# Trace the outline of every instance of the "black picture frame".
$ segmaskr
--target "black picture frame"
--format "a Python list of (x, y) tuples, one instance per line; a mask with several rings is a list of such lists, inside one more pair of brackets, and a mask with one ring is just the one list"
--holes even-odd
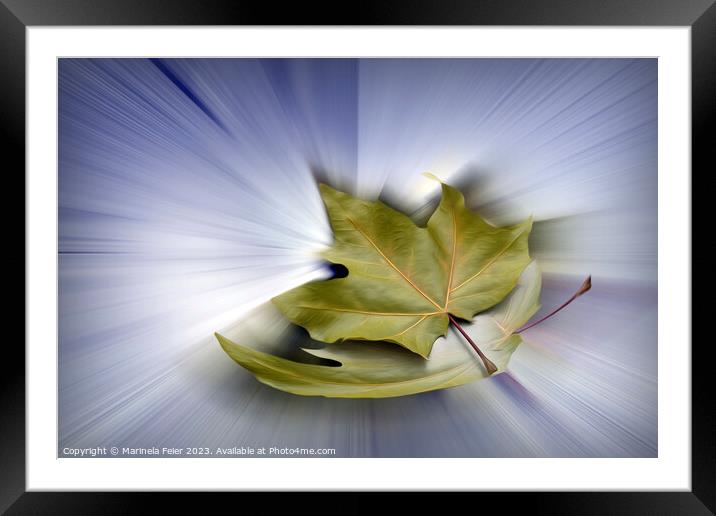
[[(713, 168), (713, 131), (716, 120), (714, 97), (716, 90), (716, 6), (712, 0), (503, 0), (436, 2), (425, 0), (382, 2), (363, 2), (350, 9), (298, 3), (249, 2), (237, 0), (0, 0), (0, 117), (4, 162), (6, 200), (24, 199), (24, 190), (25, 144), (25, 30), (27, 26), (98, 25), (552, 25), (691, 26), (692, 37), (692, 180), (708, 174)], [(713, 408), (713, 387), (709, 377), (709, 340), (692, 340), (692, 492), (529, 493), (465, 493), (453, 496), (480, 497), (478, 507), (483, 510), (494, 504), (502, 511), (528, 504), (533, 512), (555, 514), (712, 514), (716, 509), (716, 412)], [(25, 493), (25, 356), (18, 339), (6, 339), (3, 353), (0, 400), (0, 510), (12, 514), (89, 514), (144, 513), (149, 503), (159, 498), (165, 511), (179, 506), (184, 513), (195, 504), (206, 509), (206, 496), (233, 496), (227, 493), (203, 493), (190, 500), (186, 494), (138, 493)], [(25, 267), (26, 255), (7, 241), (6, 245), (7, 275), (19, 282), (18, 270)], [(25, 240), (24, 225), (19, 227), (19, 207), (5, 201), (5, 231)], [(361, 512), (373, 509), (372, 494), (351, 493), (341, 504)], [(691, 259), (698, 278), (709, 278), (703, 261)], [(713, 188), (702, 180), (697, 193), (709, 195)], [(251, 503), (245, 497), (256, 498), (258, 494), (243, 494), (242, 504)], [(7, 294), (8, 307), (19, 305)], [(692, 221), (697, 235), (701, 223)], [(9, 317), (7, 326), (19, 326)], [(422, 504), (422, 494), (412, 498)], [(708, 290), (708, 281), (699, 283)], [(7, 185), (8, 179), (19, 183)], [(334, 505), (326, 500), (325, 508)]]

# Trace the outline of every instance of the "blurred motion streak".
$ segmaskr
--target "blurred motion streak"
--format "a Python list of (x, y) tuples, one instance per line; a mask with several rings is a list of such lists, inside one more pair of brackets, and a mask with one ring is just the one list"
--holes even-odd
[[(657, 60), (644, 59), (60, 59), (59, 72), (59, 447), (174, 447), (285, 446), (335, 448), (337, 457), (656, 457), (657, 446)], [(461, 188), (471, 208), (498, 225), (535, 217), (530, 249), (545, 274), (540, 315), (565, 301), (588, 273), (594, 278), (592, 291), (540, 326), (527, 330), (507, 373), (463, 387), (382, 401), (296, 397), (264, 386), (225, 355), (212, 335), (216, 330), (230, 338), (242, 325), (277, 334), (274, 352), (295, 353), (295, 331), (278, 320), (241, 319), (249, 309), (298, 284), (331, 273), (313, 254), (331, 242), (331, 233), (316, 186), (318, 180), (367, 199), (381, 199), (419, 219), (437, 201), (440, 185), (421, 176), (426, 170)]]

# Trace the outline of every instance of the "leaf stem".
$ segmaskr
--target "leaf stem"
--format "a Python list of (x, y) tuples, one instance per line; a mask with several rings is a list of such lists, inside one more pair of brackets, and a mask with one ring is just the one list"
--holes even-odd
[(491, 375), (496, 372), (498, 368), (495, 365), (479, 348), (471, 338), (460, 325), (451, 314), (447, 314), (451, 322), (459, 331), (475, 350), (481, 359), (489, 375)]
[(580, 287), (575, 293), (574, 295), (561, 305), (545, 316), (534, 322), (530, 323), (515, 331), (514, 333), (520, 333), (539, 324), (544, 321), (551, 317), (563, 309), (576, 299), (591, 289), (591, 276), (590, 274), (584, 281)]

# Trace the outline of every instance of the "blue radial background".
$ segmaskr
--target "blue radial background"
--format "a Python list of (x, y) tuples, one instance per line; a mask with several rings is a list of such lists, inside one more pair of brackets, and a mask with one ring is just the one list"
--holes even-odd
[[(335, 448), (337, 457), (653, 457), (657, 455), (657, 60), (640, 59), (60, 59), (59, 76), (59, 456), (65, 447), (180, 447), (283, 446)], [(331, 243), (331, 234), (316, 186), (317, 179), (370, 200), (379, 197), (418, 218), (430, 212), (438, 196), (438, 185), (420, 175), (428, 170), (464, 190), (469, 205), (497, 225), (535, 216), (530, 248), (544, 271), (543, 313), (567, 299), (587, 274), (593, 274), (593, 290), (556, 317), (527, 332), (505, 375), (449, 390), (384, 400), (348, 400), (298, 397), (264, 387), (225, 355), (211, 334), (240, 325), (246, 310), (289, 288), (327, 273), (313, 252)]]

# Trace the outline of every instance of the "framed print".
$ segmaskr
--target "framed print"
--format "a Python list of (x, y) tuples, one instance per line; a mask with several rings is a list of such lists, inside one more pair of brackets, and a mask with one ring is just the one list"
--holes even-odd
[(7, 479), (2, 508), (18, 514), (58, 509), (112, 512), (116, 491), (528, 491), (559, 511), (708, 514), (714, 506), (710, 408), (704, 351), (691, 340), (691, 170), (703, 167), (711, 146), (704, 132), (713, 119), (713, 39), (716, 10), (709, 2), (666, 3), (661, 10), (642, 4), (544, 2), (531, 14), (514, 3), (367, 9), (351, 20), (315, 20), (236, 4), (179, 2), (171, 14), (126, 2), (4, 2), (5, 141), (26, 175), (26, 348), (5, 377), (3, 462)]

